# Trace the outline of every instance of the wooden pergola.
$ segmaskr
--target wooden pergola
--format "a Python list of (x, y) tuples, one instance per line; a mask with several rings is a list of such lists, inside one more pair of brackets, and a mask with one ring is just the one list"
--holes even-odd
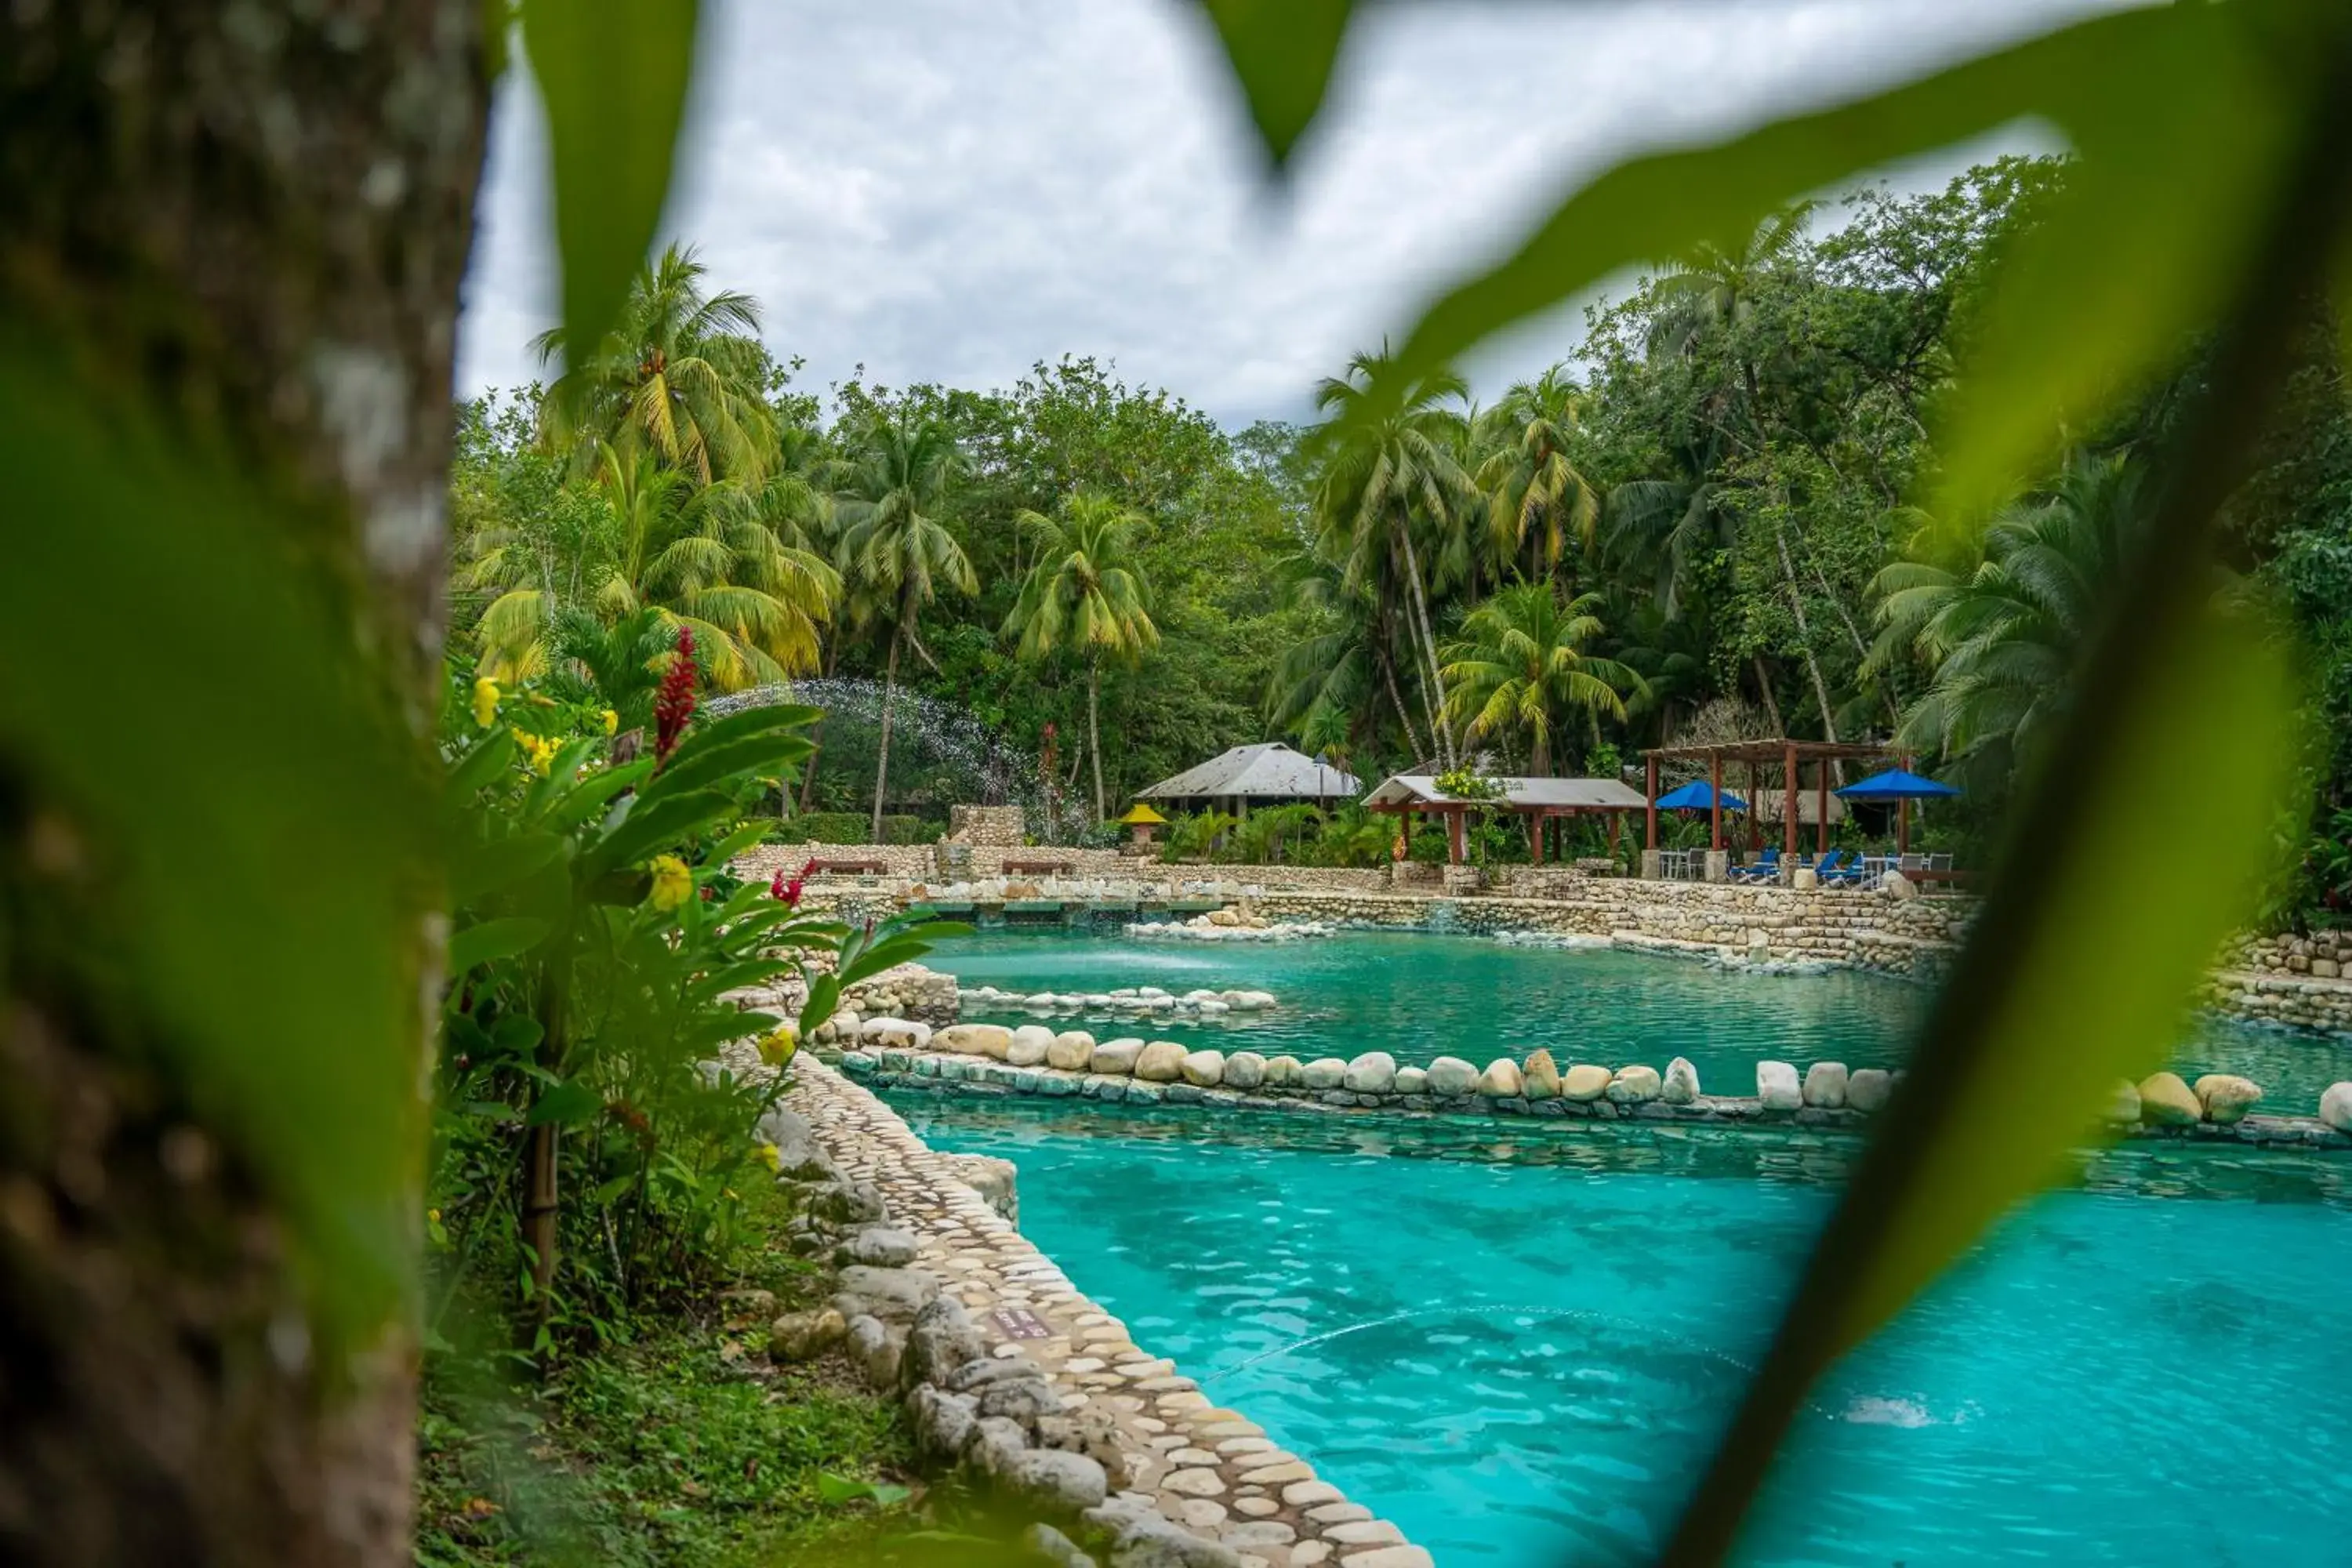
[(1781, 797), (1784, 856), (1798, 855), (1798, 805), (1801, 767), (1808, 763), (1815, 764), (1817, 854), (1828, 850), (1832, 764), (1842, 762), (1884, 762), (1897, 755), (1883, 744), (1818, 742), (1780, 738), (1654, 748), (1646, 751), (1646, 848), (1658, 847), (1657, 823), (1661, 763), (1666, 761), (1704, 762), (1712, 795), (1710, 848), (1719, 851), (1726, 848), (1723, 820), (1724, 768), (1727, 763), (1745, 765), (1749, 799), (1749, 849), (1760, 848), (1761, 830), (1754, 797), (1764, 768), (1778, 765), (1783, 781)]
[(1521, 816), (1528, 821), (1531, 864), (1545, 864), (1547, 823), (1586, 816), (1605, 816), (1611, 822), (1612, 846), (1622, 830), (1624, 814), (1643, 807), (1643, 798), (1617, 780), (1540, 777), (1497, 779), (1505, 794), (1495, 799), (1465, 800), (1444, 795), (1431, 775), (1393, 775), (1370, 793), (1363, 803), (1367, 811), (1439, 817), (1446, 823), (1449, 863), (1459, 865), (1465, 859), (1465, 823), (1473, 811), (1494, 811)]

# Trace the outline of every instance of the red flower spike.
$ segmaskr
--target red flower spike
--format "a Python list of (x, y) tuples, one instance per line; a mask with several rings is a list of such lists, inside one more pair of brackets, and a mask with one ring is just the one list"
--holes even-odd
[(695, 646), (690, 626), (679, 626), (676, 655), (663, 677), (654, 703), (656, 724), (656, 753), (658, 768), (676, 748), (698, 704), (696, 690), (697, 673), (693, 658)]

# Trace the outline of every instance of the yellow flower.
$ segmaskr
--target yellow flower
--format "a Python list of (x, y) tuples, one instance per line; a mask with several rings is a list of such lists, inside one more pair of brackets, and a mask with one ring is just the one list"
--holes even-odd
[(501, 695), (498, 683), (486, 677), (477, 679), (473, 689), (472, 710), (478, 727), (488, 728), (495, 721), (497, 708)]
[(442, 1212), (437, 1207), (428, 1209), (427, 1218), (431, 1223), (438, 1224), (442, 1218)]
[(541, 777), (551, 774), (552, 762), (560, 751), (557, 742), (551, 739), (532, 735), (518, 729), (511, 732), (533, 771)]
[(760, 1145), (756, 1157), (772, 1173), (781, 1173), (781, 1149), (772, 1142)]
[(615, 710), (609, 709), (602, 710), (602, 719), (604, 735), (613, 736), (617, 731), (618, 716)]
[(649, 900), (656, 910), (665, 912), (676, 910), (687, 900), (693, 891), (693, 878), (688, 868), (677, 856), (661, 854), (651, 862), (652, 884)]
[(791, 1025), (782, 1025), (760, 1038), (757, 1047), (762, 1061), (772, 1067), (781, 1068), (788, 1064), (797, 1051), (798, 1041), (796, 1030)]

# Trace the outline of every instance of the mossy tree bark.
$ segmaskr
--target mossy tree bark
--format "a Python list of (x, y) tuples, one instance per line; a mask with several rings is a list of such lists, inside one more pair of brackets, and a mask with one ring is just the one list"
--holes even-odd
[[(352, 637), (407, 694), (421, 744), (436, 680), (454, 328), (483, 142), (488, 88), (481, 0), (326, 0), (296, 8), (234, 0), (16, 0), (0, 16), (0, 329), (54, 350), (58, 396), (142, 412), (188, 441), (223, 451), (278, 500), (287, 573), (353, 614)], [(355, 1359), (322, 1365), (304, 1317), (284, 1221), (234, 1136), (197, 1113), (153, 998), (125, 994), (109, 941), (142, 918), (92, 878), (58, 895), (58, 867), (106, 863), (109, 845), (75, 842), (66, 805), (47, 799), (0, 736), (0, 1560), (32, 1564), (396, 1564), (410, 1561), (414, 1337), (398, 1331)], [(419, 1041), (436, 942), (421, 928), (415, 952)], [(92, 723), (136, 721), (103, 706), (134, 694), (92, 693)]]

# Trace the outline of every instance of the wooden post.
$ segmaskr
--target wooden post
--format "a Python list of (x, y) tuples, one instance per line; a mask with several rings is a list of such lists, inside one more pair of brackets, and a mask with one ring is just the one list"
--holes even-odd
[(1623, 811), (1620, 809), (1610, 813), (1610, 846), (1612, 858), (1618, 849), (1622, 835)]
[(1659, 792), (1659, 763), (1655, 755), (1652, 754), (1647, 760), (1646, 805), (1646, 832), (1645, 849), (1654, 851), (1658, 846), (1658, 821), (1656, 803)]
[[(1898, 799), (1897, 826), (1897, 844), (1898, 857), (1907, 855), (1908, 799)], [(1912, 760), (1908, 754), (1904, 754), (1898, 759), (1900, 767), (1906, 773), (1910, 771)]]
[(1711, 826), (1710, 849), (1720, 852), (1725, 847), (1722, 818), (1722, 771), (1720, 752), (1710, 751)]
[(1796, 805), (1798, 784), (1799, 765), (1795, 744), (1790, 741), (1784, 746), (1783, 856), (1792, 861), (1798, 854), (1798, 809)]
[(1827, 853), (1829, 832), (1830, 766), (1824, 759), (1820, 766), (1817, 781), (1817, 856)]
[(1449, 839), (1449, 863), (1458, 866), (1463, 864), (1465, 857), (1465, 818), (1467, 812), (1460, 807), (1446, 813)]
[(1748, 803), (1748, 851), (1752, 858), (1760, 849), (1759, 795), (1758, 786), (1761, 765), (1751, 758), (1747, 768), (1749, 799)]
[(1545, 814), (1538, 808), (1530, 814), (1531, 854), (1531, 863), (1539, 868), (1545, 861), (1545, 846), (1544, 839)]

